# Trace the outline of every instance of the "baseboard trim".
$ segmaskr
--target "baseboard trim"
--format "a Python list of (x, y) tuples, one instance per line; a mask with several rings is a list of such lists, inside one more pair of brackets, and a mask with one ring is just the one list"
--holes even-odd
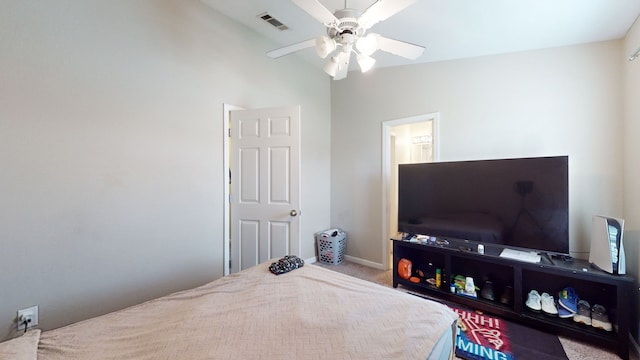
[[(378, 263), (363, 259), (347, 255), (345, 255), (345, 260), (358, 264), (380, 270), (386, 270), (384, 266), (384, 264)], [(307, 263), (311, 264), (317, 262), (317, 257), (314, 256), (314, 257), (303, 260)]]
[(375, 268), (379, 270), (386, 270), (384, 264), (378, 263), (363, 259), (347, 255), (345, 255), (345, 260), (365, 266)]

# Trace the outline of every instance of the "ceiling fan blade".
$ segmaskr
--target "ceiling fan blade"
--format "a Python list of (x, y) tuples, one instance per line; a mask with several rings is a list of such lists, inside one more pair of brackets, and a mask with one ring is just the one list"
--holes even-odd
[(385, 20), (406, 8), (416, 2), (416, 0), (378, 0), (372, 5), (359, 17), (358, 22), (367, 29), (379, 22)]
[(410, 59), (414, 60), (421, 56), (425, 49), (425, 47), (409, 43), (388, 38), (381, 36), (377, 36), (377, 45), (379, 50)]
[(328, 24), (338, 21), (334, 14), (330, 11), (323, 5), (317, 0), (292, 0), (296, 5), (313, 17), (319, 21), (324, 24)]
[(267, 56), (274, 59), (287, 55), (291, 53), (311, 47), (314, 47), (316, 43), (316, 39), (310, 39), (305, 41), (280, 48), (267, 52)]

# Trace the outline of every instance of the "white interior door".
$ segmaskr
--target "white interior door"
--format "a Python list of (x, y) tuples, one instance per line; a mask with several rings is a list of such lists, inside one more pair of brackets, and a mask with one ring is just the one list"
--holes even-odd
[(230, 151), (231, 155), (230, 218), (231, 230), (230, 273), (237, 272), (273, 258), (278, 258), (287, 254), (300, 255), (300, 148), (299, 144), (300, 122), (300, 106), (231, 111), (231, 128)]

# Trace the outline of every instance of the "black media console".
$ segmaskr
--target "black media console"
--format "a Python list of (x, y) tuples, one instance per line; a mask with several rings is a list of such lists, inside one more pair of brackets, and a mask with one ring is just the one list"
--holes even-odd
[[(528, 326), (612, 349), (623, 359), (629, 359), (630, 295), (633, 287), (634, 279), (627, 275), (613, 275), (592, 268), (586, 260), (557, 258), (542, 255), (540, 263), (532, 263), (499, 257), (504, 247), (498, 245), (484, 244), (484, 254), (478, 253), (476, 243), (463, 240), (447, 238), (439, 238), (418, 242), (393, 239), (393, 287), (401, 286), (434, 297), (507, 318)], [(600, 304), (606, 307), (615, 329), (610, 332), (575, 322), (571, 319), (563, 319), (534, 312), (528, 309), (525, 304), (529, 291), (535, 288), (539, 293), (546, 292), (557, 298), (558, 292), (566, 287), (573, 287), (580, 298), (588, 301), (591, 305)], [(478, 290), (478, 298), (452, 293), (450, 289), (450, 282), (455, 274), (472, 277), (476, 286), (482, 288), (484, 278), (492, 281), (495, 300), (488, 300), (481, 297)], [(439, 287), (432, 285), (422, 278), (417, 283), (401, 278), (398, 274), (398, 261), (403, 258), (410, 260), (413, 268), (440, 269), (442, 281)], [(512, 301), (507, 304), (501, 302), (500, 297), (507, 287), (512, 287), (513, 291)]]

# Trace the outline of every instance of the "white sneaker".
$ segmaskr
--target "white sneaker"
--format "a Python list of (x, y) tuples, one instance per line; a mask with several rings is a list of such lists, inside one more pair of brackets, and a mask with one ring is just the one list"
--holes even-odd
[(540, 294), (535, 290), (531, 290), (528, 295), (525, 305), (530, 309), (537, 312), (541, 311), (542, 307)]
[(558, 311), (555, 305), (554, 297), (545, 292), (543, 292), (540, 297), (541, 304), (541, 308), (544, 313), (548, 315), (554, 316), (558, 316)]

